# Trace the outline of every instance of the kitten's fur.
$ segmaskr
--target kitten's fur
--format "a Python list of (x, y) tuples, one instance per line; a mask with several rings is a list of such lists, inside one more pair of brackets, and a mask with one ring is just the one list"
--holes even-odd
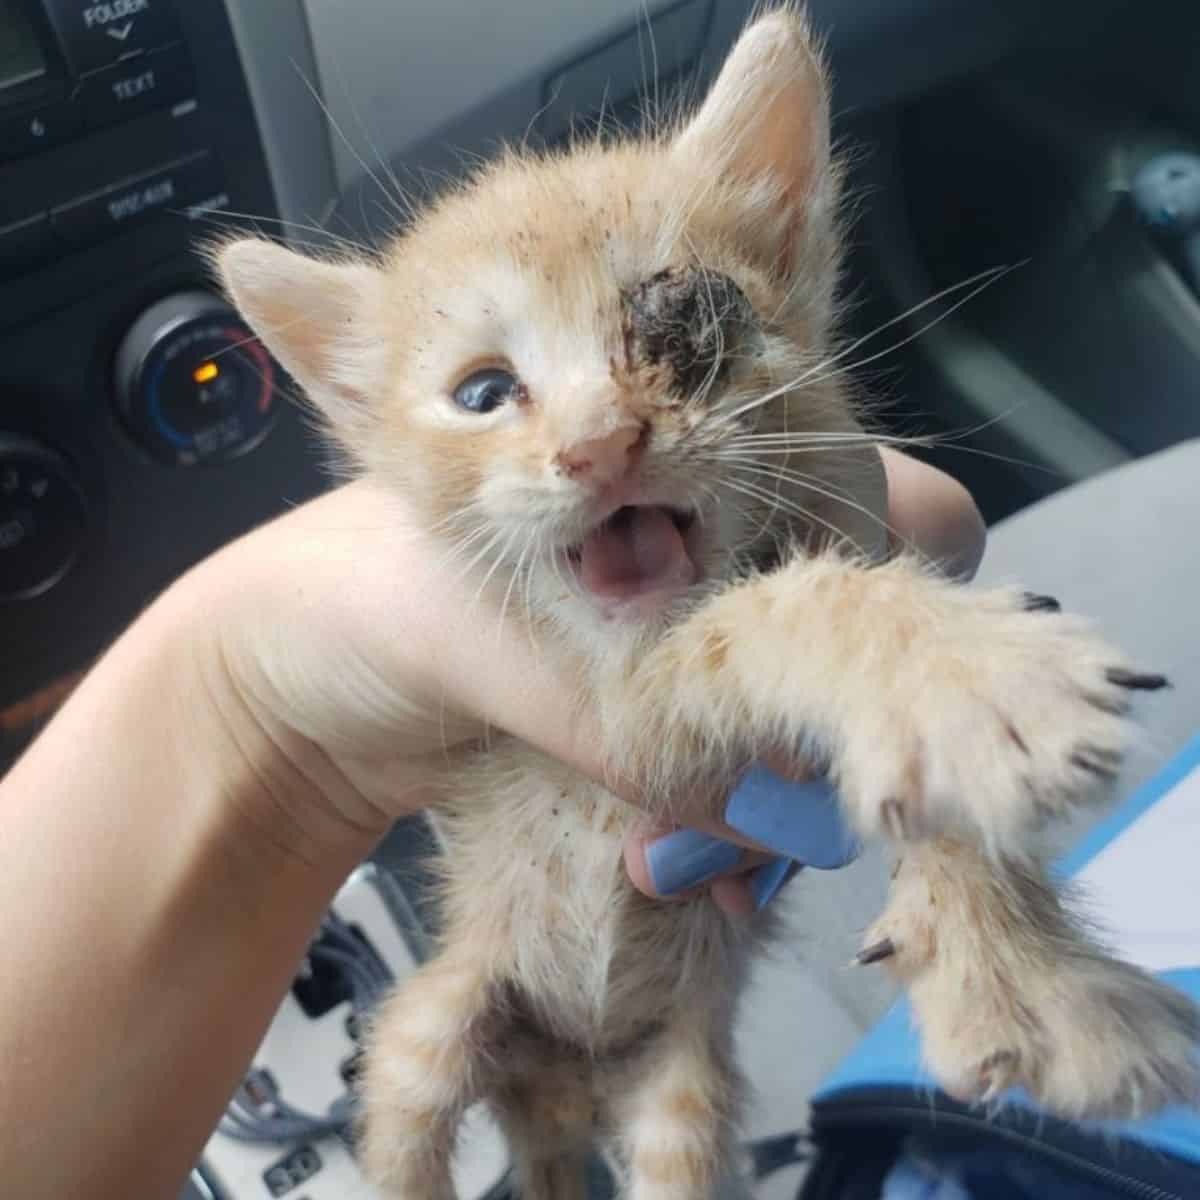
[[(1020, 593), (963, 589), (903, 556), (878, 566), (883, 488), (877, 456), (860, 432), (831, 351), (838, 243), (825, 76), (799, 13), (786, 6), (762, 15), (743, 36), (698, 114), (668, 134), (545, 157), (509, 154), (435, 205), (377, 261), (313, 262), (261, 241), (231, 243), (217, 257), (228, 293), (310, 395), (357, 466), (404, 493), (524, 618), (544, 654), (559, 656), (604, 720), (613, 775), (662, 807), (670, 795), (723, 797), (749, 761), (770, 754), (825, 761), (857, 830), (904, 843), (888, 907), (866, 940), (893, 939), (892, 966), (909, 986), (931, 1068), (954, 1094), (981, 1099), (1018, 1083), (1067, 1116), (1146, 1111), (1194, 1092), (1195, 1014), (1173, 991), (1106, 956), (1062, 907), (1033, 850), (1038, 826), (1094, 799), (1128, 740), (1121, 657), (1070, 616), (1027, 610)], [(390, 1000), (377, 1020), (366, 1078), (365, 1167), (388, 1194), (412, 1200), (450, 1197), (451, 1145), (463, 1109), (486, 1097), (508, 1132), (528, 1198), (582, 1196), (580, 1165), (594, 1136), (608, 1143), (636, 1200), (706, 1197), (729, 1162), (741, 1091), (730, 1047), (735, 1000), (765, 919), (730, 919), (708, 902), (652, 903), (634, 891), (622, 870), (621, 839), (639, 817), (602, 788), (519, 743), (497, 739), (442, 764), (445, 929), (439, 954)], [(701, 582), (625, 604), (602, 602), (580, 585), (567, 548), (578, 544), (614, 505), (664, 503), (700, 513), (687, 544)], [(482, 365), (505, 365), (522, 381), (519, 395), (486, 416), (454, 407), (456, 384)], [(830, 523), (846, 536), (837, 546), (817, 545)]]

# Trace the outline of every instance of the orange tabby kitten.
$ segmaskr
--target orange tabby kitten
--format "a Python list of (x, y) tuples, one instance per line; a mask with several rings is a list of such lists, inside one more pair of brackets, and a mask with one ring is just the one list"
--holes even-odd
[[(352, 462), (413, 501), (502, 603), (520, 610), (543, 654), (559, 656), (604, 718), (613, 775), (664, 807), (668, 795), (724, 797), (748, 763), (771, 753), (826, 763), (855, 829), (901, 843), (888, 909), (870, 933), (909, 988), (931, 1068), (952, 1093), (978, 1099), (1019, 1084), (1064, 1115), (1144, 1112), (1194, 1091), (1195, 1013), (1173, 991), (1103, 954), (1062, 907), (1042, 868), (1034, 835), (1046, 821), (1096, 800), (1128, 741), (1126, 692), (1162, 681), (1134, 674), (1076, 618), (1028, 608), (1020, 593), (956, 587), (904, 556), (880, 566), (883, 482), (877, 454), (854, 416), (832, 346), (838, 240), (825, 75), (800, 15), (788, 5), (762, 15), (743, 35), (698, 113), (677, 128), (613, 146), (589, 145), (546, 156), (508, 154), (435, 204), (376, 261), (312, 261), (263, 241), (236, 241), (217, 253), (228, 294), (317, 405)], [(445, 846), (441, 951), (379, 1013), (365, 1077), (364, 1166), (388, 1196), (437, 1200), (452, 1196), (449, 1160), (463, 1110), (485, 1098), (507, 1131), (528, 1200), (583, 1196), (581, 1165), (594, 1139), (604, 1143), (635, 1200), (698, 1200), (729, 1166), (741, 1092), (730, 1044), (736, 999), (765, 918), (730, 919), (708, 902), (653, 903), (634, 891), (622, 870), (621, 838), (638, 818), (609, 792), (528, 748), (502, 738), (429, 765), (444, 800), (435, 815)]]

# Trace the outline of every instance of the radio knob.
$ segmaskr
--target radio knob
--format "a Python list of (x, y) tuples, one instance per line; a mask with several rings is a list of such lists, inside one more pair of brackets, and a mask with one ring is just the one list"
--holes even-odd
[(0, 601), (27, 599), (43, 593), (65, 576), (78, 556), (83, 543), (87, 522), (86, 502), (71, 467), (61, 455), (37, 441), (19, 434), (0, 433)]
[(236, 458), (257, 446), (269, 432), (279, 408), (276, 386), (279, 370), (262, 344), (228, 304), (212, 294), (199, 291), (174, 294), (152, 305), (132, 325), (118, 349), (115, 362), (115, 392), (119, 415), (131, 436), (157, 460), (176, 467), (221, 462)]

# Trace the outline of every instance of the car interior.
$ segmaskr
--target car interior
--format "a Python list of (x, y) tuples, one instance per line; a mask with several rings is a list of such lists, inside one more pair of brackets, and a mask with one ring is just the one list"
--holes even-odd
[[(406, 221), (406, 210), (505, 141), (548, 147), (600, 122), (631, 127), (705, 86), (751, 12), (751, 0), (439, 0), (0, 0), (0, 772), (11, 763), (108, 643), (170, 580), (238, 534), (332, 485), (323, 452), (280, 369), (216, 290), (201, 248), (214, 234), (249, 229), (310, 249), (376, 245)], [(1142, 651), (1168, 657), (1183, 678), (1153, 727), (1159, 757), (1196, 730), (1200, 692), (1178, 663), (1200, 664), (1194, 617), (1197, 556), (1191, 534), (1200, 472), (1200, 154), (1200, 7), (1185, 0), (909, 0), (809, 0), (833, 70), (835, 133), (848, 161), (849, 251), (843, 287), (850, 370), (869, 399), (872, 427), (965, 483), (993, 531), (983, 577), (1060, 591)], [(425, 888), (432, 843), (422, 821), (404, 821), (338, 898), (339, 933), (323, 932), (185, 1194), (222, 1200), (367, 1196), (337, 1104), (353, 1080), (358, 1019), (378, 987), (422, 958), (432, 928)], [(891, 1001), (885, 981), (841, 972), (851, 937), (881, 896), (867, 854), (863, 864), (801, 889), (813, 938), (764, 972), (747, 1005), (742, 1050), (756, 1094), (748, 1137), (787, 1137), (805, 1125), (807, 1095)], [(481, 1113), (465, 1134), (457, 1170), (463, 1196), (506, 1195), (504, 1145)], [(804, 1170), (798, 1153), (764, 1175), (757, 1195), (794, 1196)], [(775, 1031), (794, 1026), (799, 1012), (816, 1051), (781, 1064)], [(286, 1120), (267, 1138), (254, 1113), (278, 1098)], [(345, 974), (338, 937), (365, 948), (366, 968)]]

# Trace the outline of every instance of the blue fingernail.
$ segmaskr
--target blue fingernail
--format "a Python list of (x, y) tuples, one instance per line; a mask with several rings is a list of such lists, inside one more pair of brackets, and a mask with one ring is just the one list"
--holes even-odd
[(725, 815), (726, 823), (741, 834), (785, 857), (819, 869), (836, 869), (854, 860), (862, 850), (859, 841), (846, 826), (834, 791), (825, 779), (797, 783), (777, 775), (764, 766), (755, 765), (746, 772), (728, 800)]
[(660, 896), (671, 896), (695, 887), (733, 868), (738, 862), (742, 853), (739, 847), (706, 834), (686, 829), (664, 836), (649, 844), (645, 851), (646, 863), (654, 889)]
[(756, 911), (762, 911), (776, 896), (800, 865), (787, 858), (780, 858), (764, 864), (752, 871), (749, 877), (749, 886)]

